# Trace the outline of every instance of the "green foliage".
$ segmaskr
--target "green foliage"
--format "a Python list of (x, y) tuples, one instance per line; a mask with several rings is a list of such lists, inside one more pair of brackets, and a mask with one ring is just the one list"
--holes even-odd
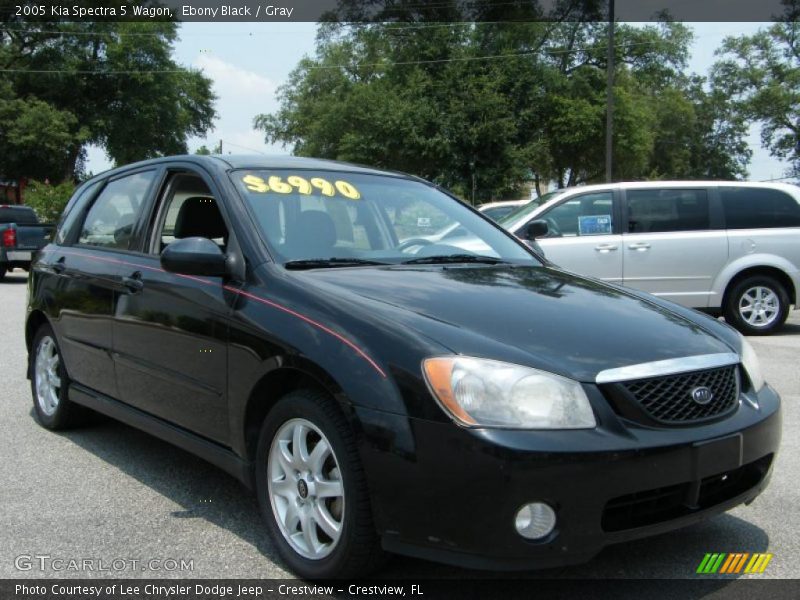
[(12, 140), (0, 139), (7, 148), (0, 149), (0, 172), (6, 177), (47, 177), (54, 181), (77, 178), (82, 158), (86, 144), (98, 144), (118, 164), (168, 154), (187, 152), (187, 137), (204, 134), (210, 127), (215, 116), (210, 80), (197, 71), (180, 66), (171, 58), (178, 25), (168, 22), (63, 22), (53, 23), (29, 22), (15, 19), (0, 31), (0, 68), (15, 70), (6, 74), (0, 109), (0, 130)]
[(713, 67), (713, 81), (720, 94), (733, 99), (739, 114), (744, 119), (759, 121), (762, 126), (762, 145), (770, 150), (773, 156), (789, 161), (792, 171), (796, 173), (800, 172), (800, 24), (797, 20), (798, 1), (786, 2), (786, 19), (760, 31), (754, 36), (727, 37), (718, 53), (722, 57)]
[(202, 155), (207, 156), (212, 154), (211, 149), (210, 151), (206, 145), (201, 145), (195, 152), (196, 155)]
[(68, 201), (74, 192), (76, 187), (70, 180), (55, 185), (31, 179), (25, 191), (25, 203), (34, 209), (40, 221), (48, 223), (57, 223)]
[[(606, 23), (569, 20), (564, 22), (484, 23), (410, 27), (402, 23), (379, 23), (358, 27), (322, 26), (315, 57), (302, 59), (279, 92), (279, 111), (255, 117), (268, 142), (288, 144), (297, 155), (333, 158), (411, 172), (433, 180), (476, 202), (518, 196), (530, 181), (554, 181), (561, 186), (597, 181), (604, 177), (606, 98)], [(731, 122), (732, 110), (725, 96), (704, 90), (704, 81), (684, 76), (692, 34), (683, 24), (666, 22), (642, 27), (617, 25), (615, 103), (615, 179), (698, 177), (736, 177), (744, 175), (750, 153), (743, 141), (746, 129), (741, 120)]]

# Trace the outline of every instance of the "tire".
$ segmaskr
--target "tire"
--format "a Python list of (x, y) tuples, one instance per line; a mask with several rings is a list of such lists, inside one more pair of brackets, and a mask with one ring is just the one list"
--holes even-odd
[[(80, 424), (85, 420), (88, 410), (69, 401), (67, 395), (70, 382), (61, 355), (59, 346), (52, 328), (45, 323), (37, 331), (32, 344), (31, 365), (31, 387), (34, 409), (37, 419), (42, 426), (51, 430), (66, 429)], [(54, 371), (49, 371), (45, 360), (48, 356), (56, 358)], [(41, 384), (41, 389), (37, 388)]]
[(2, 281), (3, 280), (5, 276), (7, 271), (6, 267), (2, 266), (4, 267), (0, 267), (0, 281)]
[[(365, 575), (379, 567), (385, 559), (373, 521), (365, 478), (360, 462), (353, 433), (332, 399), (317, 391), (304, 390), (293, 392), (282, 398), (267, 415), (260, 432), (256, 456), (256, 487), (260, 509), (282, 559), (298, 576), (315, 579), (353, 577)], [(297, 457), (294, 439), (304, 439), (306, 461)]]
[(788, 317), (790, 301), (787, 291), (779, 281), (769, 275), (755, 275), (743, 279), (732, 286), (727, 295), (724, 310), (725, 320), (742, 333), (746, 335), (770, 335), (780, 328)]

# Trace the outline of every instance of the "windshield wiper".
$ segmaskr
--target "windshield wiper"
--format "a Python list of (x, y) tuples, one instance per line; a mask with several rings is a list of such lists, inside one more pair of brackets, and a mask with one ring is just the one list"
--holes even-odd
[(422, 257), (404, 261), (400, 264), (440, 264), (463, 263), (503, 264), (508, 264), (508, 262), (499, 258), (484, 255), (466, 254), (452, 254), (450, 255), (437, 255)]
[(370, 266), (387, 265), (388, 263), (373, 260), (356, 258), (349, 258), (334, 257), (330, 258), (320, 258), (296, 260), (289, 261), (284, 264), (284, 268), (297, 270), (319, 268), (329, 268), (355, 266)]

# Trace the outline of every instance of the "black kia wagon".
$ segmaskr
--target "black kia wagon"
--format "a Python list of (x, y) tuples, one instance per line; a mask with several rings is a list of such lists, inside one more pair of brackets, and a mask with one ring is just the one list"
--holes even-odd
[(82, 184), (68, 204), (54, 239), (36, 258), (30, 279), (26, 337), (35, 414), (44, 427), (56, 429), (76, 424), (88, 409), (112, 416), (203, 457), (254, 489), (270, 532), (287, 564), (301, 576), (355, 576), (375, 567), (387, 551), (474, 567), (525, 569), (586, 561), (609, 544), (674, 529), (751, 501), (766, 487), (781, 437), (780, 399), (763, 380), (755, 354), (743, 337), (719, 321), (646, 294), (570, 274), (545, 261), (479, 213), (432, 184), (411, 176), (321, 160), (293, 158), (183, 156), (152, 160), (109, 171)]

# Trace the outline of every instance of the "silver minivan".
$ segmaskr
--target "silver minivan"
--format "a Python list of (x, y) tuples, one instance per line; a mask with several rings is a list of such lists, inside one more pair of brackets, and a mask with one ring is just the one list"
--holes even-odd
[(500, 220), (501, 225), (522, 239), (538, 241), (550, 261), (568, 270), (642, 290), (691, 308), (724, 315), (727, 321), (745, 334), (771, 334), (785, 322), (791, 304), (797, 308), (797, 291), (800, 284), (800, 186), (776, 183), (662, 181), (594, 185), (551, 192), (544, 205), (528, 204)]

